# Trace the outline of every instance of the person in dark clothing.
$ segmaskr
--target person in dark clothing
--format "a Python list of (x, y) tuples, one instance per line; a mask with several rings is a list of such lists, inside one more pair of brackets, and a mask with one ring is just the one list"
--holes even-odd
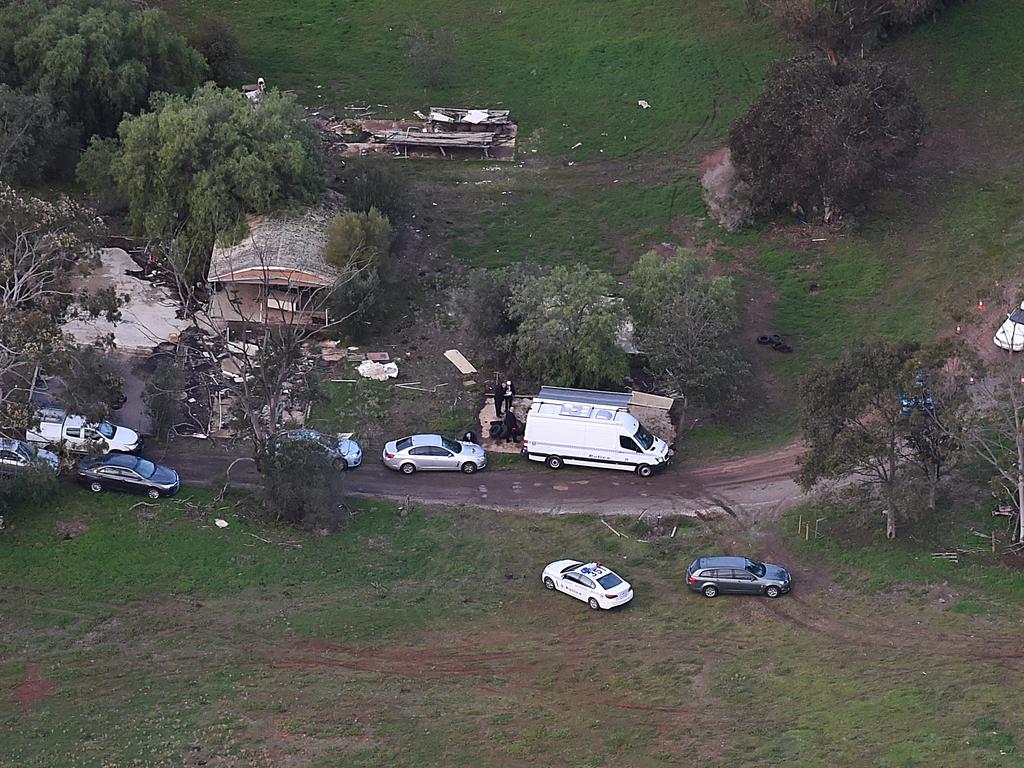
[(498, 419), (502, 416), (502, 405), (504, 401), (504, 387), (500, 382), (495, 385), (494, 393), (493, 391), (495, 414)]
[(504, 418), (504, 422), (506, 443), (513, 442), (519, 442), (519, 427), (518, 420), (510, 407), (506, 412)]
[(502, 390), (504, 405), (506, 411), (511, 411), (513, 402), (516, 392), (511, 380), (507, 380), (503, 385)]

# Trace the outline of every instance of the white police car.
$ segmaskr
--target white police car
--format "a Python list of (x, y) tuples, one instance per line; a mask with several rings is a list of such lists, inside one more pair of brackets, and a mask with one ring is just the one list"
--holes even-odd
[(601, 563), (594, 562), (585, 564), (574, 560), (560, 560), (550, 564), (543, 570), (542, 579), (545, 588), (564, 592), (580, 600), (588, 603), (592, 610), (609, 609), (627, 603), (634, 597), (631, 585)]

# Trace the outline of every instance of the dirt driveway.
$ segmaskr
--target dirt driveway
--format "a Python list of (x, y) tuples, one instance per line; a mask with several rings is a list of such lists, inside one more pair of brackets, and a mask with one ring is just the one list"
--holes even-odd
[[(803, 497), (794, 479), (800, 446), (794, 443), (776, 451), (684, 469), (671, 469), (646, 480), (628, 472), (568, 468), (555, 472), (524, 462), (522, 468), (492, 469), (470, 476), (454, 473), (420, 473), (408, 478), (385, 468), (373, 456), (349, 475), (349, 491), (354, 495), (437, 504), (553, 514), (586, 513), (606, 515), (637, 514), (646, 509), (652, 514), (706, 517), (778, 510)], [(178, 442), (163, 452), (155, 451), (148, 456), (176, 468), (186, 484), (215, 485), (222, 483), (225, 471), (238, 456), (214, 445)], [(252, 462), (241, 462), (231, 471), (235, 484), (252, 486), (259, 480)]]

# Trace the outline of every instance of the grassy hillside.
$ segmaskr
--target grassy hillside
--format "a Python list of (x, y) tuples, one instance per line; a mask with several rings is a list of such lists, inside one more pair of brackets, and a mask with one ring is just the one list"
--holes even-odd
[[(409, 162), (423, 204), (417, 223), (435, 248), (452, 253), (468, 266), (496, 266), (523, 259), (545, 264), (582, 262), (620, 274), (651, 244), (673, 242), (698, 247), (741, 281), (750, 303), (774, 302), (774, 312), (760, 312), (749, 334), (778, 331), (794, 343), (796, 354), (755, 359), (755, 382), (776, 394), (740, 432), (712, 427), (710, 452), (775, 443), (793, 434), (792, 397), (798, 377), (818, 362), (836, 358), (855, 337), (880, 335), (924, 340), (951, 328), (953, 316), (1021, 277), (1017, 259), (1024, 240), (1024, 146), (1017, 131), (1024, 103), (1024, 54), (1015, 31), (1024, 28), (1024, 4), (1011, 0), (953, 4), (935, 19), (896, 37), (878, 54), (908, 72), (929, 112), (930, 130), (916, 164), (848, 222), (847, 230), (815, 244), (788, 219), (731, 236), (705, 220), (697, 169), (703, 154), (723, 143), (730, 123), (757, 93), (767, 62), (793, 50), (768, 20), (753, 14), (745, 0), (689, 0), (685, 2), (568, 2), (552, 5), (526, 0), (484, 7), (466, 2), (253, 2), (180, 0), (171, 7), (197, 24), (206, 12), (221, 13), (241, 32), (248, 67), (314, 104), (383, 104), (381, 114), (404, 114), (432, 103), (499, 104), (511, 108), (522, 128), (518, 164)], [(455, 31), (461, 41), (449, 84), (432, 90), (421, 86), (405, 53), (404, 35), (416, 25)], [(972, 316), (984, 337), (990, 317)], [(639, 109), (637, 99), (647, 99), (653, 108)]]
[[(243, 37), (245, 54), (252, 72), (266, 75), (272, 84), (301, 89), (307, 102), (322, 98), (334, 107), (385, 104), (378, 112), (399, 115), (437, 103), (510, 107), (518, 120), (525, 146), (572, 157), (634, 155), (642, 151), (677, 149), (698, 136), (720, 137), (758, 88), (766, 62), (778, 55), (780, 38), (769, 23), (749, 23), (746, 0), (688, 0), (684, 2), (629, 0), (566, 0), (556, 3), (528, 0), (490, 4), (461, 0), (382, 0), (312, 0), (301, 2), (258, 0), (241, 4), (227, 0), (180, 0), (179, 12), (196, 21), (209, 11), (223, 14)], [(451, 30), (459, 40), (446, 85), (430, 90), (421, 85), (406, 54), (406, 36), (416, 27)], [(653, 106), (643, 111), (637, 104), (642, 98)]]
[[(246, 517), (244, 497), (211, 509), (203, 496), (186, 492), (199, 506), (166, 501), (138, 506), (134, 498), (70, 492), (54, 506), (9, 518), (0, 549), (0, 686), (10, 693), (0, 701), (0, 763), (24, 768), (83, 765), (338, 766), (403, 768), (562, 765), (634, 767), (772, 765), (815, 766), (1024, 765), (1014, 731), (1024, 692), (1006, 684), (1006, 654), (1016, 647), (1014, 617), (1024, 596), (1020, 574), (997, 566), (967, 570), (928, 563), (927, 578), (905, 557), (899, 585), (860, 590), (857, 563), (844, 565), (844, 588), (819, 566), (749, 542), (751, 552), (782, 558), (796, 573), (797, 592), (777, 601), (723, 597), (712, 601), (687, 593), (680, 576), (692, 556), (717, 548), (707, 530), (681, 522), (676, 534), (627, 519), (613, 523), (630, 536), (618, 539), (594, 518), (523, 517), (473, 511), (397, 514), (393, 505), (364, 505), (351, 529), (327, 538), (266, 526)], [(566, 556), (602, 558), (633, 582), (637, 598), (625, 609), (600, 614), (539, 584), (545, 563)], [(986, 594), (989, 579), (999, 582), (998, 594)], [(211, 525), (214, 516), (230, 522), (224, 529)]]

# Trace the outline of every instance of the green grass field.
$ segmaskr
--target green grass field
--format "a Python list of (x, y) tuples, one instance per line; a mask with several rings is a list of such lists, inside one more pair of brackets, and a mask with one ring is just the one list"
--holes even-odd
[[(686, 3), (597, 0), (570, 0), (556, 4), (527, 0), (484, 5), (463, 0), (443, 2), (325, 0), (297, 3), (262, 0), (247, 3), (183, 0), (175, 6), (196, 24), (210, 11), (224, 15), (243, 37), (248, 67), (279, 86), (301, 89), (307, 102), (323, 101), (334, 107), (386, 104), (377, 113), (406, 116), (413, 110), (443, 103), (512, 108), (518, 121), (524, 149), (539, 148), (554, 157), (622, 156), (673, 149), (700, 136), (720, 137), (757, 90), (764, 67), (781, 50), (780, 36), (768, 22), (749, 23), (744, 0), (690, 0)], [(459, 39), (446, 86), (427, 90), (417, 79), (413, 64), (406, 55), (406, 37), (416, 27), (451, 30)], [(640, 109), (638, 100), (649, 101), (651, 109)]]
[[(797, 355), (773, 357), (766, 371), (787, 390), (809, 367), (839, 355), (855, 337), (880, 335), (925, 340), (950, 327), (952, 311), (970, 306), (998, 280), (1012, 278), (1021, 242), (1024, 157), (1018, 134), (1024, 61), (1014, 30), (1024, 27), (1024, 6), (1014, 0), (955, 4), (934, 20), (896, 37), (880, 54), (907, 71), (929, 111), (930, 135), (917, 166), (856, 216), (845, 234), (809, 247), (796, 247), (769, 226), (731, 236), (705, 220), (696, 167), (706, 152), (723, 144), (730, 123), (758, 92), (767, 63), (793, 50), (767, 19), (752, 14), (743, 0), (693, 0), (685, 3), (567, 2), (555, 8), (528, 0), (485, 7), (462, 2), (442, 4), (336, 2), (284, 3), (268, 0), (245, 4), (182, 0), (171, 7), (196, 24), (208, 11), (222, 14), (240, 31), (248, 67), (316, 105), (385, 104), (378, 112), (396, 115), (441, 102), (507, 106), (520, 123), (519, 164), (416, 162), (409, 165), (425, 209), (420, 219), (438, 243), (468, 265), (492, 267), (523, 259), (542, 264), (583, 263), (620, 274), (653, 243), (673, 242), (704, 247), (726, 270), (736, 269), (753, 297), (767, 285), (779, 293), (773, 329), (793, 340)], [(405, 52), (404, 35), (416, 25), (453, 30), (461, 40), (449, 84), (432, 90), (421, 85)], [(790, 399), (778, 397), (778, 412), (757, 417), (768, 426), (745, 431), (722, 425), (702, 433), (712, 452), (726, 451), (731, 444), (773, 444), (791, 433)]]
[[(680, 576), (690, 557), (716, 547), (705, 528), (682, 524), (673, 539), (629, 520), (614, 523), (630, 536), (618, 539), (595, 519), (531, 517), (468, 511), (398, 514), (391, 504), (364, 504), (350, 529), (325, 538), (259, 524), (242, 497), (210, 510), (205, 496), (187, 491), (194, 503), (135, 507), (130, 497), (90, 497), (69, 490), (54, 508), (12, 516), (0, 542), (0, 685), (12, 693), (0, 702), (0, 764), (30, 767), (115, 765), (436, 766), (626, 765), (651, 768), (684, 764), (830, 766), (1023, 765), (1015, 727), (1024, 692), (1007, 682), (1007, 654), (1017, 647), (1015, 612), (1024, 596), (1021, 574), (990, 568), (1005, 589), (987, 594), (982, 575), (960, 582), (955, 571), (902, 567), (900, 590), (847, 588), (831, 581), (814, 551), (785, 559), (797, 575), (798, 592), (776, 601), (724, 598), (708, 601), (685, 591)], [(565, 596), (544, 592), (538, 574), (547, 561), (575, 553), (603, 558), (633, 582), (638, 597), (625, 609), (599, 615)], [(958, 593), (947, 605), (930, 598), (932, 581)], [(55, 525), (73, 520), (81, 524), (71, 540), (58, 534)], [(214, 516), (230, 522), (224, 530), (211, 525)]]

